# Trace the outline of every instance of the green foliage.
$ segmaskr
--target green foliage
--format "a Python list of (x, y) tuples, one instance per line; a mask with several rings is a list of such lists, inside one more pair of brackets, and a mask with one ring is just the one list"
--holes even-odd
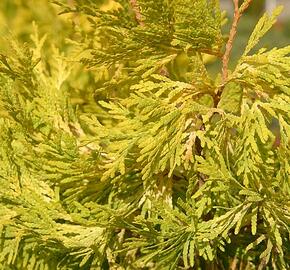
[[(31, 39), (24, 45), (8, 35), (9, 45), (2, 48), (0, 59), (0, 229), (0, 269), (243, 269), (290, 269), (290, 184), (289, 179), (290, 161), (290, 47), (269, 49), (265, 48), (251, 55), (252, 50), (275, 22), (280, 8), (271, 15), (264, 15), (257, 24), (243, 54), (225, 82), (221, 83), (221, 73), (214, 80), (208, 73), (206, 63), (209, 56), (221, 61), (226, 40), (221, 30), (224, 19), (217, 0), (94, 1), (90, 0), (77, 0), (72, 3), (68, 1), (54, 1), (54, 5), (46, 4), (48, 9), (60, 13), (60, 40), (55, 40), (54, 35), (44, 35), (47, 25), (39, 27), (31, 23)], [(23, 12), (28, 12), (23, 2), (14, 0), (14, 4)], [(71, 27), (64, 19), (73, 21)]]
[(247, 55), (252, 49), (259, 41), (261, 37), (265, 35), (273, 25), (276, 21), (277, 16), (280, 14), (283, 8), (282, 6), (278, 6), (274, 11), (271, 17), (266, 14), (260, 19), (255, 28), (251, 36), (250, 36), (248, 44), (245, 50), (244, 54)]

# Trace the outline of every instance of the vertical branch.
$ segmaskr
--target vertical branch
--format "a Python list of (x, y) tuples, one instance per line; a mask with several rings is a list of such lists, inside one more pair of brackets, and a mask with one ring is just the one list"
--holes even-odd
[(233, 0), (234, 6), (234, 14), (233, 21), (230, 32), (228, 42), (227, 40), (226, 49), (222, 59), (222, 84), (223, 84), (227, 81), (228, 75), (228, 68), (229, 60), (233, 45), (233, 42), (237, 32), (237, 29), (238, 23), (241, 17), (241, 12), (240, 14), (238, 0)]
[(130, 3), (133, 10), (135, 14), (136, 21), (142, 26), (144, 26), (144, 21), (143, 23), (142, 18), (139, 5), (138, 4), (137, 0), (130, 0)]
[(230, 57), (232, 51), (233, 45), (234, 40), (237, 33), (237, 29), (239, 21), (242, 15), (246, 10), (249, 6), (251, 4), (252, 0), (245, 0), (243, 4), (239, 7), (239, 0), (232, 0), (234, 5), (234, 15), (232, 25), (230, 31), (228, 40), (226, 44), (226, 48), (224, 54), (222, 58), (222, 86), (219, 88), (215, 98), (215, 105), (217, 105), (220, 99), (224, 86), (228, 79), (228, 68)]

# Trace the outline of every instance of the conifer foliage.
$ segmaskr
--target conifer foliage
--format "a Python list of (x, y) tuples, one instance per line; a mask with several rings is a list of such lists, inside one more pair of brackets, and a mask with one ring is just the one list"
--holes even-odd
[[(230, 33), (222, 33), (222, 27), (226, 20), (217, 0), (119, 0), (110, 1), (77, 0), (71, 1), (53, 1), (61, 9), (60, 16), (73, 16), (75, 24), (65, 52), (58, 50), (47, 36), (40, 35), (35, 25), (31, 44), (22, 44), (10, 40), (10, 51), (0, 56), (0, 258), (0, 269), (133, 269), (290, 269), (290, 47), (255, 50), (255, 46), (274, 24), (282, 8), (278, 7), (272, 14), (265, 14), (258, 22), (241, 57), (233, 70), (229, 70), (230, 57), (239, 22), (252, 0), (233, 0), (234, 12)], [(208, 58), (221, 62), (221, 72), (214, 78), (207, 71)]]

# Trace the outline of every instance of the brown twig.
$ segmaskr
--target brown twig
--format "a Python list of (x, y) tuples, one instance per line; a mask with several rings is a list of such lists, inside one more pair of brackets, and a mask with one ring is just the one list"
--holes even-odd
[(234, 14), (233, 21), (230, 32), (228, 40), (226, 45), (226, 49), (222, 59), (222, 84), (223, 84), (227, 81), (228, 75), (228, 66), (229, 60), (233, 45), (233, 42), (237, 32), (237, 29), (238, 23), (241, 17), (241, 14), (239, 10), (239, 3), (238, 5), (239, 0), (233, 0), (234, 6)]
[(229, 36), (229, 38), (226, 45), (226, 49), (222, 59), (222, 85), (223, 83), (224, 85), (227, 80), (228, 76), (228, 65), (231, 53), (233, 46), (233, 42), (237, 32), (238, 23), (242, 15), (246, 10), (249, 6), (252, 1), (253, 0), (247, 0), (242, 4), (240, 8), (239, 7), (239, 0), (233, 0), (234, 8), (234, 17)]
[(232, 0), (234, 5), (234, 15), (232, 24), (227, 43), (225, 52), (222, 58), (222, 84), (216, 95), (216, 96), (215, 100), (216, 106), (219, 101), (224, 87), (228, 79), (228, 68), (230, 57), (232, 50), (233, 46), (233, 42), (237, 33), (237, 31), (238, 23), (242, 15), (246, 10), (249, 6), (251, 4), (252, 0), (246, 0), (239, 8), (239, 0)]
[(145, 25), (143, 21), (142, 20), (142, 16), (140, 10), (140, 8), (138, 4), (137, 0), (130, 0), (130, 3), (133, 10), (135, 14), (136, 21), (137, 21), (139, 25), (143, 26)]

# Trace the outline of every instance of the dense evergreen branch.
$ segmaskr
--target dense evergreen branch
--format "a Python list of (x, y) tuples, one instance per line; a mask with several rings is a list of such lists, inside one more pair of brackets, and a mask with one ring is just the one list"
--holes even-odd
[[(239, 19), (252, 0), (245, 1), (239, 6), (235, 0), (235, 16), (224, 55), (223, 83), (208, 76), (207, 63), (217, 58), (202, 54), (216, 55), (225, 46), (221, 31), (222, 17), (218, 0), (119, 0), (111, 1), (97, 0), (74, 0), (56, 1), (64, 13), (72, 12), (81, 18), (76, 27), (65, 26), (59, 36), (66, 36), (68, 28), (71, 41), (56, 51), (53, 39), (36, 29), (32, 39), (32, 47), (11, 43), (11, 53), (0, 55), (0, 263), (4, 269), (46, 270), (51, 269), (149, 269), (155, 270), (196, 269), (258, 269), (290, 269), (290, 242), (289, 235), (290, 213), (290, 186), (289, 181), (290, 161), (290, 47), (265, 49), (249, 54), (276, 21), (282, 7), (278, 8), (270, 15), (266, 14), (258, 22), (234, 71), (229, 75), (228, 66)], [(75, 60), (85, 54), (87, 58), (84, 65), (94, 68), (89, 70)], [(37, 1), (27, 0), (25, 4), (35, 5)], [(279, 135), (279, 145), (275, 144), (275, 135)], [(19, 4), (24, 1), (8, 0)]]

